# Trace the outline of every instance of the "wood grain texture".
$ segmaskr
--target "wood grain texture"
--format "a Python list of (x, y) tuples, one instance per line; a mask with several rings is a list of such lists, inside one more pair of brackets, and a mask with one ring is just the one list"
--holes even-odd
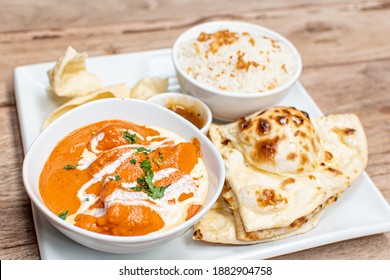
[[(12, 71), (15, 66), (56, 60), (69, 44), (81, 51), (87, 51), (91, 56), (170, 47), (178, 35), (191, 25), (210, 20), (231, 19), (258, 23), (275, 30), (289, 38), (299, 48), (305, 65), (300, 80), (325, 114), (350, 112), (355, 113), (360, 117), (368, 138), (369, 160), (367, 171), (388, 202), (390, 201), (390, 108), (390, 84), (388, 80), (390, 69), (390, 20), (390, 1), (340, 1), (279, 0), (275, 1), (175, 1), (171, 0), (99, 1), (92, 2), (79, 0), (62, 1), (46, 0), (29, 1), (23, 0), (0, 0), (0, 90), (0, 124), (3, 131), (0, 135), (1, 157), (0, 166), (2, 174), (0, 189), (0, 259), (40, 259), (31, 213), (30, 203), (23, 187), (21, 176), (23, 154), (13, 88)], [(279, 257), (276, 259), (390, 259), (390, 233), (386, 233), (337, 243)]]
[(114, 24), (117, 26), (124, 23), (135, 22), (141, 23), (141, 27), (146, 22), (153, 22), (157, 23), (163, 20), (187, 17), (192, 18), (200, 15), (204, 18), (218, 16), (228, 14), (239, 14), (255, 10), (283, 9), (301, 6), (310, 6), (327, 5), (333, 3), (340, 2), (343, 0), (319, 0), (313, 5), (308, 0), (299, 0), (291, 1), (287, 0), (269, 1), (248, 0), (234, 1), (184, 0), (179, 1), (169, 0), (133, 0), (129, 1), (117, 0), (102, 0), (98, 1), (72, 0), (65, 1), (57, 0), (34, 0), (34, 2), (23, 0), (4, 0), (2, 4), (0, 12), (0, 32), (9, 31), (19, 31), (43, 29), (49, 28), (58, 30), (71, 27), (89, 27), (95, 25), (109, 25)]

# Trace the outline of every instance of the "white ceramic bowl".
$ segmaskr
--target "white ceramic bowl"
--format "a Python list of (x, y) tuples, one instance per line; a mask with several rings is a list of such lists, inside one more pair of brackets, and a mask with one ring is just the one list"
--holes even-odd
[[(26, 155), (23, 166), (23, 179), (26, 190), (33, 203), (46, 218), (61, 232), (78, 243), (97, 250), (113, 253), (130, 253), (144, 251), (165, 243), (178, 237), (191, 228), (210, 208), (216, 200), (222, 189), (225, 178), (225, 169), (221, 156), (209, 139), (194, 126), (173, 112), (159, 105), (144, 101), (113, 99), (100, 100), (85, 104), (68, 112), (59, 118), (43, 131), (34, 142)], [(88, 124), (109, 119), (121, 119), (144, 125), (153, 125), (168, 129), (189, 140), (195, 137), (200, 140), (202, 151), (203, 159), (207, 169), (210, 181), (209, 190), (207, 197), (202, 209), (190, 219), (174, 228), (164, 231), (141, 236), (116, 236), (101, 234), (86, 230), (70, 224), (62, 220), (48, 209), (42, 200), (39, 190), (39, 179), (41, 171), (46, 161), (56, 144), (64, 137), (74, 130)]]
[[(188, 93), (204, 101), (211, 109), (214, 118), (225, 121), (233, 121), (241, 117), (271, 106), (275, 104), (286, 96), (301, 74), (302, 68), (302, 62), (300, 54), (294, 46), (283, 36), (271, 30), (259, 25), (235, 21), (216, 21), (202, 24), (192, 27), (180, 35), (175, 41), (172, 52), (174, 65), (179, 83), (183, 91)], [(246, 93), (223, 91), (196, 80), (185, 72), (180, 66), (178, 56), (181, 45), (188, 40), (196, 39), (200, 32), (211, 33), (224, 29), (235, 30), (260, 33), (280, 41), (290, 49), (295, 57), (297, 65), (297, 69), (293, 77), (286, 83), (271, 90), (259, 93)]]
[(148, 99), (149, 102), (155, 103), (164, 106), (175, 104), (176, 105), (180, 105), (186, 108), (192, 109), (194, 113), (199, 114), (199, 117), (205, 121), (204, 125), (200, 129), (200, 131), (207, 135), (210, 126), (212, 121), (212, 114), (208, 106), (204, 102), (199, 99), (194, 97), (187, 94), (176, 93), (172, 93), (166, 92), (168, 93), (163, 93), (155, 95)]

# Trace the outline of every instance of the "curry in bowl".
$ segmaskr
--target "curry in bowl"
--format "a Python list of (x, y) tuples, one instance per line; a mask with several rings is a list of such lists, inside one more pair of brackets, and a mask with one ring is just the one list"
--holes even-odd
[(195, 137), (189, 142), (174, 132), (155, 126), (143, 126), (121, 120), (106, 120), (87, 125), (72, 132), (62, 139), (55, 147), (44, 165), (39, 182), (39, 189), (43, 200), (49, 210), (67, 222), (91, 231), (110, 235), (127, 236), (137, 236), (170, 229), (188, 220), (200, 210), (206, 199), (209, 184), (207, 171), (202, 159), (200, 143)]

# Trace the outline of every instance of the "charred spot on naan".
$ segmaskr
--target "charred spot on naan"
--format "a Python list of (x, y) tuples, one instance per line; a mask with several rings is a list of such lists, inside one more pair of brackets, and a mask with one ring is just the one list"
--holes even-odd
[(292, 152), (288, 154), (286, 158), (286, 159), (291, 161), (295, 160), (295, 159), (297, 156), (298, 155), (294, 152)]
[(232, 141), (230, 139), (226, 138), (224, 138), (221, 142), (222, 145), (227, 145)]
[(282, 181), (281, 186), (280, 185), (281, 190), (285, 190), (285, 187), (288, 185), (293, 184), (297, 181), (293, 178), (288, 178)]
[(262, 119), (258, 119), (258, 123), (257, 128), (258, 134), (263, 135), (269, 134), (269, 133), (271, 129), (271, 124), (266, 120)]
[(309, 159), (307, 155), (305, 154), (301, 154), (300, 157), (300, 164), (302, 165), (306, 165), (309, 161)]
[(263, 208), (272, 207), (276, 207), (280, 205), (281, 204), (287, 204), (288, 200), (279, 193), (272, 189), (260, 189), (262, 190), (257, 190), (255, 193), (257, 202), (259, 207)]
[(333, 158), (333, 156), (331, 152), (325, 151), (324, 153), (324, 157), (326, 161), (331, 161)]
[(280, 125), (285, 125), (289, 123), (289, 119), (287, 117), (283, 116), (278, 116), (277, 118), (277, 122), (278, 121)]
[(234, 204), (233, 197), (229, 196), (224, 196), (225, 200), (227, 201), (230, 206), (230, 207), (234, 208)]
[(297, 219), (292, 223), (288, 226), (291, 228), (298, 228), (302, 226), (302, 225), (308, 221), (308, 219), (304, 216), (305, 217), (301, 217)]
[(334, 132), (338, 134), (349, 135), (354, 135), (356, 132), (356, 130), (352, 128), (341, 128), (337, 127), (333, 129)]
[(248, 120), (244, 117), (242, 117), (238, 120), (237, 124), (238, 124), (239, 131), (242, 131), (248, 128), (250, 124), (250, 120)]
[(197, 229), (193, 234), (193, 239), (196, 240), (201, 240), (203, 239), (203, 235), (200, 229)]
[(344, 173), (342, 172), (341, 171), (331, 167), (327, 167), (329, 168), (324, 169), (336, 175), (340, 175)]
[(268, 161), (274, 161), (276, 152), (277, 152), (277, 147), (279, 143), (281, 138), (277, 136), (271, 139), (267, 139), (258, 141), (250, 156), (254, 161), (263, 161), (261, 162)]

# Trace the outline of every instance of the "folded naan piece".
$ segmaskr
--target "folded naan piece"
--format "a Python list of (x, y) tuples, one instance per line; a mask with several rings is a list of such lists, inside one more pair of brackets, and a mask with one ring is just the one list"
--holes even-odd
[[(331, 197), (323, 204), (318, 206), (309, 214), (296, 219), (289, 225), (285, 227), (281, 227), (266, 229), (250, 232), (245, 231), (238, 209), (238, 205), (236, 200), (232, 191), (230, 191), (223, 196), (229, 204), (232, 210), (234, 219), (234, 225), (236, 233), (236, 239), (244, 241), (261, 241), (263, 242), (272, 239), (272, 240), (284, 238), (303, 233), (311, 229), (318, 223), (319, 218), (316, 223), (311, 222), (313, 218), (322, 216), (322, 214), (318, 215), (325, 207), (331, 204), (337, 200), (339, 194), (335, 195)], [(305, 224), (309, 222), (308, 226)], [(304, 229), (300, 228), (304, 227)]]
[(310, 218), (318, 207), (324, 205), (330, 200), (345, 191), (364, 169), (367, 163), (367, 146), (365, 134), (357, 116), (350, 114), (323, 116), (311, 120), (307, 114), (294, 108), (288, 107), (274, 107), (227, 125), (212, 125), (209, 132), (211, 139), (222, 155), (226, 168), (227, 174), (226, 178), (230, 185), (237, 204), (237, 211), (245, 232), (254, 232), (268, 229), (283, 228), (287, 227), (297, 220), (303, 217)]
[(305, 218), (298, 221), (296, 226), (292, 225), (293, 230), (290, 230), (290, 227), (280, 228), (273, 231), (265, 230), (261, 238), (253, 236), (257, 232), (251, 233), (247, 233), (249, 238), (239, 240), (238, 237), (241, 234), (236, 232), (242, 230), (236, 226), (235, 219), (231, 206), (224, 198), (222, 194), (213, 206), (202, 218), (199, 222), (195, 224), (194, 229), (193, 239), (213, 243), (228, 244), (241, 245), (254, 244), (274, 241), (290, 237), (307, 232), (317, 225), (323, 213), (322, 209), (321, 209), (309, 219)]
[(64, 55), (60, 57), (55, 66), (47, 72), (52, 92), (58, 96), (69, 97), (81, 96), (101, 88), (102, 84), (98, 76), (93, 73), (87, 71), (85, 61), (87, 57), (87, 53), (79, 53), (71, 47), (68, 47)]
[(73, 98), (59, 107), (50, 114), (46, 119), (43, 125), (42, 130), (44, 129), (51, 123), (56, 119), (65, 113), (83, 104), (96, 100), (107, 98), (129, 98), (129, 90), (127, 89), (125, 84), (118, 84), (120, 85), (115, 85), (107, 87), (91, 92), (86, 95)]

